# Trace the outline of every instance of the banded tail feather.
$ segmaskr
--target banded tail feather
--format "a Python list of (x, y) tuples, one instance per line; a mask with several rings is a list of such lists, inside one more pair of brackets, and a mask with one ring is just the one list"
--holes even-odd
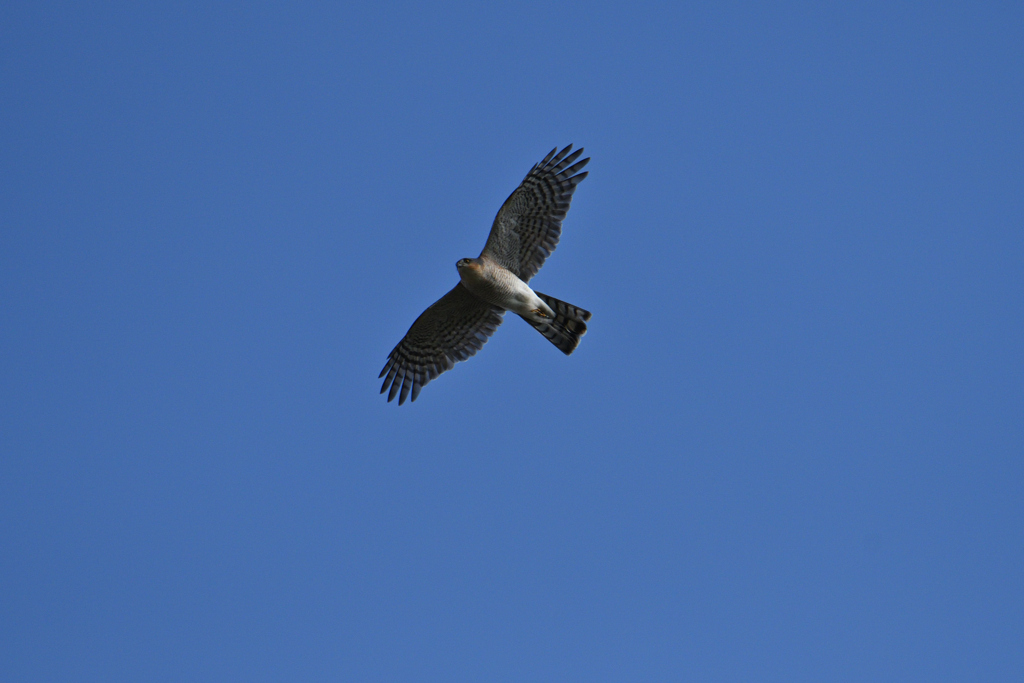
[(586, 321), (590, 320), (591, 312), (539, 292), (534, 292), (557, 314), (553, 320), (542, 322), (527, 321), (566, 355), (570, 355), (577, 347), (581, 338), (587, 331)]

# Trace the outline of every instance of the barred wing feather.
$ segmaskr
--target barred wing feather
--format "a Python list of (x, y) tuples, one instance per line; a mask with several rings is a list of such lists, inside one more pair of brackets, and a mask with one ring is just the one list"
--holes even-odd
[(520, 185), (509, 197), (498, 212), (481, 256), (489, 257), (513, 272), (526, 283), (533, 277), (556, 247), (560, 238), (562, 221), (566, 215), (577, 185), (588, 175), (580, 170), (590, 161), (589, 157), (577, 162), (584, 149), (570, 153), (572, 144), (556, 153), (557, 147), (530, 170)]
[(468, 291), (460, 282), (440, 299), (425, 310), (413, 324), (405, 336), (392, 351), (379, 377), (385, 377), (381, 392), (388, 391), (388, 402), (398, 396), (400, 406), (410, 394), (414, 402), (424, 386), (439, 375), (453, 367), (455, 362), (466, 360), (477, 352), (503, 321), (503, 310), (483, 301)]

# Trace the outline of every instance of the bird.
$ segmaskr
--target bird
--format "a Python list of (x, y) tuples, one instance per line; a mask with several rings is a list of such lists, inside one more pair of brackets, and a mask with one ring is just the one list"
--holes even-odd
[(531, 289), (528, 283), (555, 249), (560, 239), (562, 225), (577, 186), (589, 173), (580, 171), (590, 161), (589, 157), (577, 161), (584, 151), (582, 147), (573, 152), (571, 144), (558, 151), (557, 147), (531, 168), (519, 186), (502, 205), (495, 218), (485, 245), (479, 257), (461, 259), (455, 264), (461, 279), (452, 289), (423, 312), (391, 352), (378, 378), (385, 377), (380, 393), (388, 392), (388, 403), (397, 396), (401, 406), (409, 395), (414, 402), (424, 386), (459, 362), (475, 355), (503, 321), (504, 312), (514, 311), (566, 355), (573, 353), (586, 331), (591, 312)]

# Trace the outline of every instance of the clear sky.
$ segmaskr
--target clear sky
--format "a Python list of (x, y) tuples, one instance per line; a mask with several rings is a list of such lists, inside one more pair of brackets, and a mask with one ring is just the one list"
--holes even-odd
[[(0, 16), (0, 674), (5, 681), (1024, 681), (1024, 7), (1019, 3), (365, 3), (54, 3), (4, 2)], [(416, 316), (457, 282), (456, 260), (479, 254), (497, 208), (544, 153), (572, 142), (592, 157), (555, 252), (531, 285), (594, 312), (588, 335), (568, 359), (513, 314), (478, 355), (430, 384), (414, 404), (385, 403), (376, 374)]]

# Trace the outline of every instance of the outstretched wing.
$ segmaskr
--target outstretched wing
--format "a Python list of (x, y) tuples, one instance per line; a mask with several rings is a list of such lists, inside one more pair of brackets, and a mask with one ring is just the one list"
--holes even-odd
[(556, 147), (527, 174), (521, 184), (509, 197), (498, 212), (481, 256), (489, 257), (518, 275), (523, 281), (528, 282), (538, 271), (559, 241), (562, 221), (566, 215), (576, 186), (587, 176), (586, 172), (578, 173), (589, 161), (589, 157), (573, 164), (583, 152), (582, 148), (570, 154), (571, 144), (556, 154)]
[(466, 360), (477, 352), (502, 322), (504, 310), (479, 299), (460, 283), (429, 307), (419, 316), (405, 336), (392, 351), (380, 375), (385, 377), (381, 393), (389, 389), (388, 402), (399, 393), (399, 405), (403, 404), (411, 390), (411, 399), (415, 401), (421, 389), (434, 378), (453, 367), (455, 362)]

